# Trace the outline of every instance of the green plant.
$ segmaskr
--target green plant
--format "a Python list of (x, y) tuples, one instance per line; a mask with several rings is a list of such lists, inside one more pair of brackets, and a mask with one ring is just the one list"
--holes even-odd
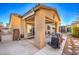
[(79, 27), (73, 27), (72, 29), (73, 33), (72, 31), (72, 36), (75, 37), (79, 38)]

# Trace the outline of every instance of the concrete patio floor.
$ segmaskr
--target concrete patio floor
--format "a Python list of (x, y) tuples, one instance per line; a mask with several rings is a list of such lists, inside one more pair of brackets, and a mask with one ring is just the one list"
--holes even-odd
[[(50, 47), (47, 43), (45, 47), (36, 53), (34, 54), (37, 55), (62, 55), (63, 50), (66, 40), (67, 37), (63, 36), (64, 39), (61, 45), (61, 48), (59, 49), (55, 49), (51, 47)], [(50, 39), (48, 38), (47, 38), (46, 41)]]
[[(24, 39), (17, 41), (12, 41), (12, 35), (4, 35), (2, 38), (2, 42), (0, 42), (0, 55), (61, 55), (63, 50), (63, 47), (65, 43), (65, 39), (63, 42), (61, 46), (61, 49), (54, 49), (48, 45), (46, 44), (46, 46), (44, 48), (40, 49), (36, 48), (33, 43), (33, 39), (29, 39), (23, 40)], [(50, 37), (46, 37), (46, 43), (49, 41), (50, 41)]]

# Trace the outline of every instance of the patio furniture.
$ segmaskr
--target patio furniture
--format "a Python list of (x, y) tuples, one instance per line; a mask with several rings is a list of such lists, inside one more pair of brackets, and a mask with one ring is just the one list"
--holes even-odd
[(49, 45), (54, 48), (60, 48), (60, 44), (62, 43), (62, 35), (59, 33), (52, 33), (51, 42), (48, 42)]

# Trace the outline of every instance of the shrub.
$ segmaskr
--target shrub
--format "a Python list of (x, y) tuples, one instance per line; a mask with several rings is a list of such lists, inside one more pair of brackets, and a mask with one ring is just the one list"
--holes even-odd
[(79, 27), (73, 27), (72, 29), (73, 33), (72, 31), (72, 36), (75, 37), (79, 38)]

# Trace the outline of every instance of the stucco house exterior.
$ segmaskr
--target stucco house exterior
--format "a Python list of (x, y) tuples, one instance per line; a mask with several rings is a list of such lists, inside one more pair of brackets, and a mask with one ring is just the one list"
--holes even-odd
[[(36, 47), (41, 48), (43, 48), (45, 45), (45, 33), (49, 33), (47, 32), (50, 31), (50, 33), (55, 32), (59, 32), (60, 20), (57, 10), (53, 8), (49, 7), (46, 6), (41, 4), (38, 4), (30, 10), (22, 16), (15, 14), (11, 14), (10, 17), (9, 27), (10, 29), (11, 27), (10, 32), (12, 28), (12, 30), (15, 29), (19, 29), (20, 35), (23, 34), (25, 39), (27, 39), (28, 35), (29, 32), (30, 34), (30, 31), (33, 27), (34, 29), (35, 34), (34, 37), (35, 37), (34, 40), (35, 43), (34, 43)], [(50, 28), (51, 29), (48, 29), (48, 25)]]

